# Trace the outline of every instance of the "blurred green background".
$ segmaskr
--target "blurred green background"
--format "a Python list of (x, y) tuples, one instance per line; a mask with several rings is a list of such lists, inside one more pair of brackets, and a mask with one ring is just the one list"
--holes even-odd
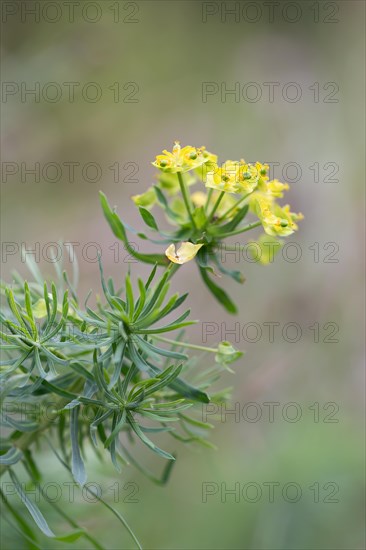
[[(154, 180), (153, 158), (177, 138), (184, 144), (204, 145), (222, 160), (241, 158), (279, 163), (275, 177), (295, 180), (288, 197), (292, 208), (305, 214), (298, 233), (289, 238), (301, 251), (301, 258), (293, 263), (280, 256), (266, 268), (243, 259), (240, 265), (247, 279), (243, 287), (226, 278), (221, 281), (235, 298), (241, 310), (237, 319), (226, 314), (207, 292), (191, 263), (179, 271), (172, 286), (189, 292), (193, 318), (218, 324), (219, 332), (207, 340), (210, 345), (225, 337), (225, 332), (239, 323), (240, 336), (234, 344), (247, 352), (235, 368), (237, 374), (225, 376), (224, 385), (234, 385), (233, 402), (243, 413), (239, 419), (230, 414), (218, 421), (211, 438), (219, 450), (182, 448), (169, 440), (170, 450), (179, 454), (169, 486), (160, 489), (131, 467), (119, 476), (108, 463), (89, 463), (89, 480), (100, 483), (105, 499), (113, 503), (113, 485), (119, 483), (118, 509), (125, 514), (146, 549), (364, 549), (363, 313), (364, 121), (364, 1), (278, 3), (271, 22), (268, 2), (173, 2), (152, 0), (133, 2), (81, 2), (75, 7), (73, 22), (65, 2), (39, 2), (39, 22), (25, 10), (35, 2), (3, 2), (3, 32), (2, 163), (3, 169), (1, 212), (2, 242), (16, 244), (3, 255), (2, 277), (10, 281), (13, 268), (27, 274), (20, 252), (22, 242), (29, 248), (40, 247), (43, 272), (52, 274), (52, 265), (47, 259), (49, 241), (77, 242), (81, 296), (91, 288), (100, 293), (99, 275), (92, 242), (102, 248), (105, 271), (118, 280), (128, 271), (127, 255), (122, 248), (116, 262), (113, 236), (101, 214), (97, 190), (102, 189), (126, 221), (137, 227), (141, 223), (128, 197), (144, 191)], [(100, 505), (85, 502), (79, 495), (71, 506), (73, 515), (110, 549), (133, 547), (127, 534)], [(46, 481), (64, 479), (54, 459), (45, 448), (41, 456)], [(228, 90), (240, 85), (241, 96), (214, 94), (202, 99), (203, 82)], [(2, 548), (25, 548), (24, 543), (2, 523)], [(281, 332), (286, 323), (296, 323), (303, 331), (298, 341), (290, 344)], [(281, 493), (286, 483), (295, 483), (303, 491), (297, 503)], [(164, 465), (142, 449), (141, 461), (157, 472)], [(241, 494), (248, 482), (264, 491), (257, 499)], [(128, 481), (139, 485), (135, 503), (128, 502)], [(258, 323), (262, 332), (257, 342), (253, 331), (245, 335), (246, 323)], [(202, 502), (203, 484), (210, 482), (218, 491)], [(239, 502), (230, 494), (223, 503), (224, 488), (231, 489), (239, 483)], [(283, 93), (294, 98), (293, 82), (302, 93), (298, 102), (285, 101)], [(268, 337), (267, 322), (278, 322), (273, 343)], [(273, 502), (268, 499), (268, 482), (279, 483)], [(202, 342), (202, 324), (190, 332), (193, 341)], [(286, 404), (295, 402), (302, 415), (296, 423), (288, 420), (297, 412)], [(268, 420), (268, 402), (277, 402), (273, 423)], [(50, 510), (43, 508), (54, 530), (61, 530)], [(39, 181), (25, 171), (39, 162)], [(263, 95), (254, 103), (254, 88), (244, 88), (251, 81)], [(70, 101), (67, 82), (75, 82), (75, 98)], [(43, 548), (67, 547), (42, 539)], [(255, 414), (253, 402), (262, 415), (256, 423), (248, 420)], [(269, 101), (269, 82), (276, 82), (273, 101)], [(20, 94), (39, 85), (39, 96)], [(319, 343), (314, 339), (314, 323), (319, 325)], [(67, 167), (76, 162), (73, 182)], [(101, 90), (101, 98), (91, 102), (95, 89)], [(134, 264), (134, 272), (146, 272), (145, 266)], [(327, 342), (335, 326), (337, 342)], [(314, 484), (319, 484), (319, 503), (314, 497)], [(89, 548), (82, 538), (73, 547)], [(336, 487), (335, 502), (327, 502)], [(110, 166), (119, 166), (118, 178)], [(226, 13), (234, 6), (236, 16)]]

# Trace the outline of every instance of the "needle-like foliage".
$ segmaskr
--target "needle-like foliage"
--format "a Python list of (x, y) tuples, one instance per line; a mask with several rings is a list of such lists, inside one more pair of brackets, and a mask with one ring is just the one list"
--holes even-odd
[[(48, 537), (71, 543), (82, 536), (95, 548), (102, 549), (99, 542), (41, 490), (42, 497), (73, 530), (57, 536), (49, 526), (37, 503), (27, 493), (18, 475), (23, 466), (31, 484), (36, 485), (42, 478), (36, 455), (46, 442), (59, 463), (79, 485), (110, 510), (124, 526), (140, 549), (140, 544), (122, 515), (86, 484), (88, 478), (87, 451), (92, 448), (100, 460), (107, 454), (120, 477), (130, 462), (154, 482), (161, 485), (167, 482), (174, 464), (176, 443), (212, 445), (206, 437), (213, 425), (199, 419), (200, 408), (211, 401), (228, 399), (228, 390), (213, 389), (223, 371), (230, 371), (228, 365), (243, 355), (228, 342), (220, 342), (215, 349), (188, 342), (185, 329), (196, 322), (190, 319), (190, 310), (182, 308), (189, 294), (170, 294), (170, 280), (179, 266), (195, 258), (204, 283), (228, 313), (237, 313), (237, 307), (225, 290), (215, 282), (216, 270), (242, 283), (244, 279), (240, 272), (227, 269), (219, 255), (219, 247), (224, 239), (263, 225), (265, 233), (257, 242), (263, 256), (257, 259), (263, 263), (269, 263), (268, 244), (275, 252), (281, 245), (278, 238), (287, 236), (297, 229), (296, 221), (303, 216), (290, 212), (288, 205), (281, 207), (275, 202), (289, 186), (269, 178), (267, 165), (228, 161), (219, 167), (216, 156), (202, 148), (182, 147), (176, 142), (172, 152), (164, 151), (152, 164), (161, 171), (157, 184), (133, 199), (148, 230), (159, 235), (159, 240), (138, 232), (139, 237), (158, 245), (169, 244), (164, 253), (142, 253), (129, 244), (124, 224), (101, 192), (101, 203), (104, 214), (115, 236), (123, 241), (128, 252), (140, 262), (151, 264), (152, 270), (147, 280), (135, 279), (128, 273), (116, 284), (110, 279), (106, 280), (99, 261), (103, 298), (93, 307), (81, 301), (77, 292), (77, 266), (75, 262), (73, 283), (56, 262), (57, 282), (44, 282), (35, 261), (29, 264), (33, 279), (30, 284), (15, 273), (13, 285), (2, 285), (0, 385), (1, 410), (0, 475), (8, 476), (13, 489), (42, 533)], [(33, 526), (12, 503), (5, 493), (1, 492), (7, 520), (22, 536), (29, 548), (40, 548)], [(138, 455), (144, 447), (166, 461), (160, 477), (145, 469)], [(156, 203), (175, 230), (162, 230), (150, 210)], [(189, 188), (197, 182), (209, 191), (191, 193)], [(257, 218), (245, 226), (241, 224), (249, 212)], [(187, 354), (191, 349), (199, 351), (198, 357)]]

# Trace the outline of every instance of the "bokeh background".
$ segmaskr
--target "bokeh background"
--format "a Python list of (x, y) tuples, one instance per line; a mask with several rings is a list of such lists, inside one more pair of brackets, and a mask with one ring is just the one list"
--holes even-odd
[[(20, 252), (22, 242), (29, 248), (40, 246), (40, 268), (50, 274), (54, 266), (47, 260), (48, 242), (76, 242), (80, 273), (80, 293), (85, 296), (90, 287), (100, 293), (99, 276), (92, 242), (101, 247), (106, 272), (119, 280), (128, 270), (128, 258), (121, 246), (119, 261), (114, 258), (115, 240), (102, 216), (97, 193), (102, 188), (126, 221), (138, 227), (141, 223), (128, 197), (144, 191), (154, 180), (153, 157), (178, 138), (183, 144), (204, 145), (223, 161), (228, 158), (277, 162), (276, 178), (294, 180), (288, 199), (294, 209), (306, 215), (297, 234), (289, 238), (301, 250), (301, 259), (292, 262), (280, 255), (273, 264), (265, 267), (241, 259), (246, 281), (242, 287), (228, 279), (221, 280), (241, 308), (237, 319), (226, 314), (208, 293), (191, 264), (178, 271), (173, 287), (189, 291), (193, 318), (218, 324), (219, 332), (207, 340), (211, 345), (224, 336), (237, 322), (241, 333), (235, 345), (247, 351), (232, 375), (225, 375), (223, 385), (233, 385), (233, 402), (243, 413), (239, 419), (229, 415), (218, 421), (210, 439), (219, 450), (173, 447), (180, 455), (167, 488), (157, 487), (131, 467), (119, 476), (108, 463), (89, 463), (89, 479), (101, 483), (104, 498), (113, 503), (112, 484), (120, 483), (120, 497), (116, 507), (125, 514), (146, 549), (364, 549), (363, 515), (364, 511), (363, 353), (364, 349), (363, 285), (364, 183), (364, 1), (278, 3), (271, 21), (268, 2), (112, 1), (75, 4), (74, 19), (63, 2), (39, 2), (39, 21), (26, 11), (34, 2), (3, 2), (2, 79), (6, 84), (2, 99), (2, 179), (1, 223), (3, 243), (15, 243), (12, 254), (3, 255), (2, 276), (9, 281), (13, 268), (27, 274)], [(85, 502), (79, 495), (71, 506), (73, 515), (110, 549), (132, 547), (128, 535), (100, 505)], [(253, 482), (261, 487), (263, 495), (222, 499), (221, 483), (228, 488)], [(43, 449), (42, 460), (46, 481), (63, 479), (53, 458)], [(1, 528), (3, 549), (27, 547), (4, 523)], [(202, 99), (203, 82), (228, 90), (240, 85), (241, 96), (215, 94)], [(303, 329), (300, 339), (292, 344), (281, 333), (286, 323), (295, 323)], [(301, 487), (302, 494), (297, 503), (283, 497), (282, 488), (291, 481)], [(141, 461), (159, 473), (163, 463), (142, 450)], [(123, 488), (127, 481), (138, 484), (137, 504), (126, 502), (129, 491)], [(202, 501), (202, 484), (217, 483), (218, 493)], [(253, 330), (243, 337), (247, 323), (257, 323), (262, 331), (257, 342)], [(273, 503), (268, 500), (268, 481), (279, 484)], [(279, 323), (273, 343), (268, 338), (267, 322)], [(94, 87), (81, 91), (91, 81), (101, 89), (101, 97), (92, 103)], [(190, 333), (193, 341), (202, 342), (202, 323)], [(39, 162), (40, 180), (24, 171)], [(67, 82), (77, 82), (74, 100), (69, 100)], [(21, 95), (22, 90), (40, 86), (39, 96)], [(273, 422), (269, 422), (268, 402), (277, 402)], [(253, 102), (254, 90), (244, 86), (251, 81), (263, 95)], [(62, 548), (67, 546), (42, 539), (43, 548)], [(288, 421), (297, 411), (287, 403), (295, 403), (301, 414), (297, 422)], [(51, 510), (44, 508), (50, 524), (59, 531)], [(286, 85), (295, 81), (302, 97), (292, 102), (296, 90)], [(273, 101), (269, 101), (268, 82), (276, 82)], [(248, 419), (256, 414), (251, 402), (263, 415), (254, 423)], [(69, 177), (67, 165), (76, 162), (74, 179)], [(314, 485), (319, 484), (319, 502), (314, 501)], [(83, 538), (72, 547), (89, 548)], [(135, 273), (146, 272), (145, 266), (133, 265)], [(314, 324), (319, 327), (319, 343), (314, 337)], [(99, 174), (87, 163), (98, 163)], [(109, 168), (118, 164), (118, 176)], [(234, 6), (237, 16), (226, 13)], [(115, 102), (117, 85), (121, 96)], [(61, 88), (61, 98), (53, 95)]]

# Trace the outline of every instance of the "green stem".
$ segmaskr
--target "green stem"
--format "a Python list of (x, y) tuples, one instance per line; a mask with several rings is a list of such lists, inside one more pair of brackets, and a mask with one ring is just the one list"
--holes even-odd
[(257, 221), (250, 224), (244, 227), (234, 231), (222, 234), (218, 234), (217, 236), (221, 239), (232, 236), (237, 235), (250, 230), (257, 227), (261, 225), (262, 223), (261, 221)]
[(207, 195), (207, 198), (204, 210), (205, 210), (205, 213), (207, 213), (208, 208), (212, 195), (213, 191), (212, 187), (211, 189), (210, 187)]
[(181, 191), (186, 208), (188, 214), (194, 228), (195, 229), (197, 229), (193, 216), (192, 211), (193, 208), (187, 186), (184, 180), (181, 172), (177, 172), (178, 179)]
[(175, 273), (176, 273), (180, 266), (180, 264), (178, 264), (171, 262), (167, 268), (167, 270), (169, 273), (168, 280), (170, 280)]
[(219, 196), (211, 212), (208, 217), (206, 224), (206, 226), (210, 223), (215, 213), (223, 198), (226, 192), (222, 191)]
[[(198, 345), (185, 343), (183, 342), (179, 342), (180, 346), (184, 348), (210, 352), (215, 353), (219, 351), (216, 349)], [(153, 335), (152, 337), (155, 339), (166, 343), (173, 344), (177, 345), (177, 342), (173, 340), (163, 337)]]
[(217, 220), (217, 223), (219, 223), (223, 220), (233, 211), (252, 193), (247, 193), (249, 194), (245, 195), (242, 197), (231, 207)]

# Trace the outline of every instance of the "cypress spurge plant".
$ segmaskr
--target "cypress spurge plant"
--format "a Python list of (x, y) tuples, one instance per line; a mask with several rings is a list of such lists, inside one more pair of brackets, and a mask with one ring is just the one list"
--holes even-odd
[[(142, 253), (129, 243), (125, 225), (101, 192), (101, 203), (104, 214), (114, 234), (123, 241), (129, 253), (141, 262), (151, 264), (151, 272), (147, 281), (125, 274), (121, 289), (110, 279), (106, 280), (99, 261), (103, 295), (94, 308), (80, 301), (77, 291), (76, 270), (72, 284), (58, 264), (56, 282), (45, 282), (36, 265), (30, 264), (33, 280), (28, 283), (17, 273), (11, 286), (2, 284), (3, 308), (1, 315), (2, 360), (0, 368), (2, 437), (0, 443), (0, 472), (11, 484), (29, 514), (23, 515), (2, 490), (5, 518), (22, 536), (30, 548), (40, 548), (34, 524), (48, 537), (70, 543), (83, 536), (93, 548), (103, 547), (89, 532), (76, 524), (71, 512), (56, 505), (41, 488), (42, 497), (70, 526), (70, 533), (55, 534), (34, 500), (29, 496), (20, 480), (27, 476), (31, 485), (39, 484), (42, 478), (36, 455), (43, 445), (48, 445), (58, 462), (76, 481), (109, 509), (124, 526), (138, 548), (142, 547), (123, 516), (87, 486), (86, 448), (94, 449), (98, 457), (109, 456), (119, 477), (130, 462), (156, 483), (163, 485), (169, 478), (176, 456), (170, 447), (162, 449), (156, 442), (161, 432), (183, 444), (213, 445), (206, 438), (212, 426), (198, 419), (201, 404), (228, 399), (227, 389), (215, 392), (212, 388), (229, 365), (243, 355), (228, 342), (220, 342), (215, 349), (190, 343), (183, 331), (197, 321), (190, 320), (190, 310), (184, 308), (189, 294), (170, 294), (170, 279), (182, 264), (194, 259), (208, 289), (228, 312), (235, 313), (237, 308), (224, 289), (215, 282), (219, 271), (242, 283), (244, 279), (240, 272), (227, 269), (220, 260), (219, 249), (225, 239), (262, 225), (265, 234), (256, 241), (262, 251), (268, 239), (274, 250), (282, 245), (280, 240), (297, 229), (296, 222), (303, 216), (291, 212), (288, 205), (281, 207), (275, 202), (289, 186), (274, 180), (269, 182), (267, 165), (228, 161), (219, 166), (216, 157), (202, 148), (182, 147), (176, 142), (172, 152), (164, 151), (153, 163), (160, 171), (156, 183), (143, 194), (132, 197), (150, 233), (136, 232), (141, 239), (150, 241), (159, 247), (158, 253)], [(157, 476), (144, 468), (137, 454), (137, 441), (166, 461), (161, 476)], [(151, 211), (154, 206), (160, 207), (173, 229), (161, 229)], [(20, 403), (33, 405), (32, 414), (19, 407)], [(268, 254), (263, 254), (262, 263), (268, 262)], [(243, 222), (248, 214), (254, 218), (248, 222)], [(191, 192), (196, 183), (202, 188)]]
[[(225, 290), (216, 283), (217, 273), (229, 276), (241, 284), (245, 279), (240, 271), (227, 269), (221, 260), (220, 249), (231, 250), (225, 242), (227, 238), (240, 235), (261, 226), (265, 232), (256, 243), (258, 252), (254, 257), (265, 264), (282, 245), (281, 240), (298, 229), (297, 223), (303, 216), (290, 211), (290, 205), (280, 206), (277, 202), (289, 188), (288, 184), (273, 180), (269, 181), (268, 166), (259, 162), (252, 164), (243, 161), (227, 161), (219, 165), (216, 156), (205, 149), (188, 146), (182, 148), (177, 141), (171, 152), (164, 150), (162, 155), (158, 155), (152, 164), (159, 169), (156, 184), (148, 188), (146, 192), (132, 197), (148, 230), (162, 238), (156, 239), (143, 232), (130, 229), (142, 239), (160, 245), (170, 244), (164, 254), (143, 254), (132, 247), (127, 237), (126, 226), (109, 204), (105, 195), (101, 192), (101, 202), (104, 213), (116, 237), (122, 240), (130, 254), (140, 261), (165, 266), (169, 260), (177, 265), (183, 264), (194, 258), (202, 278), (209, 291), (229, 313), (237, 313), (237, 307)], [(173, 231), (162, 231), (151, 211), (155, 207), (162, 209), (167, 220), (174, 227)], [(248, 214), (253, 218), (249, 223), (245, 222)], [(200, 188), (190, 191), (197, 183)]]

